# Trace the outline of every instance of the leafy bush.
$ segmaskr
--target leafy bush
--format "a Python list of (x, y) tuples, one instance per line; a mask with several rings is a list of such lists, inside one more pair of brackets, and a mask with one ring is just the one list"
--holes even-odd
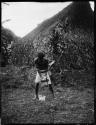
[(11, 64), (18, 65), (16, 66), (29, 65), (33, 65), (33, 59), (34, 61), (33, 57), (34, 59), (33, 53), (34, 55), (34, 49), (32, 45), (31, 43), (31, 45), (28, 43), (25, 44), (19, 41), (19, 42), (13, 45), (12, 48), (10, 59)]
[(6, 29), (2, 27), (1, 30), (1, 65), (4, 66), (9, 63), (9, 60), (11, 52), (11, 47), (13, 43), (14, 43), (16, 39), (18, 39), (13, 32), (8, 29)]
[(62, 70), (62, 68), (65, 69), (63, 68), (71, 69), (69, 68), (76, 69), (87, 69), (92, 67), (90, 66), (94, 66), (94, 39), (93, 32), (82, 30), (84, 29), (74, 28), (76, 29), (71, 29), (71, 26), (67, 32), (66, 33), (63, 25), (63, 24), (61, 25), (57, 25), (52, 31), (50, 35), (51, 35), (50, 40), (52, 51), (53, 57), (54, 60), (55, 58), (56, 62), (59, 62), (59, 65)]

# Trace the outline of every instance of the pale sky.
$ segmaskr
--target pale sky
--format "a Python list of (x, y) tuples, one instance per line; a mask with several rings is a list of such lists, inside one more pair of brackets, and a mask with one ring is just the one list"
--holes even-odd
[[(10, 19), (10, 21), (3, 23), (3, 25), (4, 27), (9, 29), (13, 31), (16, 35), (22, 37), (26, 35), (34, 29), (39, 24), (43, 21), (55, 15), (56, 14), (71, 3), (73, 2), (56, 2), (58, 3), (54, 2), (53, 3), (51, 2), (48, 3), (44, 2), (46, 3), (34, 2), (5, 2), (10, 4), (8, 5), (10, 6), (8, 6), (4, 4), (2, 4), (2, 21), (4, 21), (8, 19)], [(94, 9), (94, 2), (89, 2), (92, 4), (90, 4), (92, 8), (93, 11)]]

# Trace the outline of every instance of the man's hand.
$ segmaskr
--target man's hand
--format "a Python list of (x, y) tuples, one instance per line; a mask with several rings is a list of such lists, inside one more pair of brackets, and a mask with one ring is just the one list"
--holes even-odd
[(53, 60), (50, 64), (49, 62), (49, 66), (53, 65), (55, 62), (55, 60)]

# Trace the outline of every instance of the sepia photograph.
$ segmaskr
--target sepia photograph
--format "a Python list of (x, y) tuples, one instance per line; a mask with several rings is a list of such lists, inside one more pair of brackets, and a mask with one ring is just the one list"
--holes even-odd
[(13, 124), (76, 124), (80, 124), (84, 123), (89, 124), (95, 123), (94, 112), (94, 99), (95, 69), (94, 30), (94, 11), (95, 1), (76, 1), (54, 2), (39, 2), (35, 1), (25, 2), (13, 2), (1, 2), (1, 42), (0, 65), (0, 72), (1, 94), (1, 114), (0, 125)]

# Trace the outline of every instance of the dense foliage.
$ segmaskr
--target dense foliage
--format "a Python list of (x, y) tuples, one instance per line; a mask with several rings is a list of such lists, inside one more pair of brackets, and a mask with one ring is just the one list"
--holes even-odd
[(9, 63), (9, 60), (11, 52), (11, 47), (13, 43), (14, 43), (17, 38), (13, 32), (8, 29), (6, 29), (2, 27), (1, 30), (1, 65), (3, 66)]
[[(63, 10), (59, 13), (48, 20), (45, 21), (41, 24), (34, 30), (33, 29), (32, 35), (30, 32), (26, 37), (26, 38), (18, 40), (14, 40), (17, 41), (10, 47), (12, 48), (8, 48), (8, 44), (10, 44), (13, 39), (14, 39), (12, 35), (7, 35), (3, 28), (2, 31), (2, 52), (4, 56), (11, 64), (18, 65), (33, 65), (33, 63), (34, 59), (39, 51), (44, 51), (46, 55), (46, 56), (49, 60), (53, 60), (54, 59), (56, 61), (54, 69), (56, 69), (60, 72), (61, 72), (65, 69), (86, 69), (86, 70), (91, 68), (94, 67), (94, 38), (93, 25), (92, 23), (90, 24), (90, 18), (93, 14), (88, 3), (84, 3), (84, 5), (80, 2), (80, 6), (75, 3), (73, 3), (73, 4)], [(84, 15), (87, 15), (87, 20), (89, 20), (88, 25), (92, 25), (89, 27), (85, 27), (85, 24), (86, 20), (84, 17)], [(80, 16), (81, 14), (81, 18), (78, 17), (79, 22), (75, 20), (78, 18), (74, 17), (79, 14)], [(82, 16), (82, 6), (86, 6), (85, 7), (84, 13)], [(79, 24), (80, 20), (82, 23)], [(72, 10), (71, 12), (71, 8), (73, 8)], [(6, 35), (6, 39), (4, 38)], [(90, 15), (85, 14), (87, 13)], [(75, 23), (78, 22), (78, 24)], [(86, 9), (86, 13), (85, 12), (85, 11)]]
[(10, 58), (11, 64), (22, 66), (23, 65), (32, 65), (33, 64), (33, 60), (35, 59), (33, 59), (34, 55), (33, 57), (34, 53), (34, 51), (33, 47), (31, 43), (30, 44), (28, 43), (22, 43), (20, 40), (19, 42), (13, 45), (11, 49), (12, 49), (11, 56)]
[[(89, 30), (85, 31), (84, 29), (76, 28), (78, 27), (72, 29), (71, 26), (67, 27), (69, 28), (63, 26), (65, 25), (59, 23), (55, 28), (51, 34), (51, 36), (50, 43), (51, 41), (51, 46), (53, 49), (53, 51), (52, 52), (54, 57), (53, 57), (58, 63), (58, 56), (59, 58), (59, 62), (62, 70), (62, 68), (66, 68), (68, 69), (72, 68), (79, 69), (77, 68), (82, 69), (87, 69), (91, 67), (92, 66), (94, 66), (94, 36), (93, 32), (87, 31)], [(66, 28), (67, 28), (67, 32), (66, 33)]]
[(55, 26), (51, 28), (50, 32), (47, 33), (47, 35), (43, 33), (39, 34), (39, 36), (35, 38), (35, 39), (33, 42), (34, 47), (35, 47), (36, 52), (43, 50), (47, 55), (48, 59), (52, 60), (53, 58), (56, 62), (55, 67), (56, 69), (58, 66), (60, 71), (66, 69), (86, 69), (86, 70), (90, 68), (94, 67), (94, 33), (89, 29), (85, 30), (79, 27), (77, 27), (73, 28), (70, 22), (66, 24), (66, 19), (65, 22), (59, 21), (58, 22)]

